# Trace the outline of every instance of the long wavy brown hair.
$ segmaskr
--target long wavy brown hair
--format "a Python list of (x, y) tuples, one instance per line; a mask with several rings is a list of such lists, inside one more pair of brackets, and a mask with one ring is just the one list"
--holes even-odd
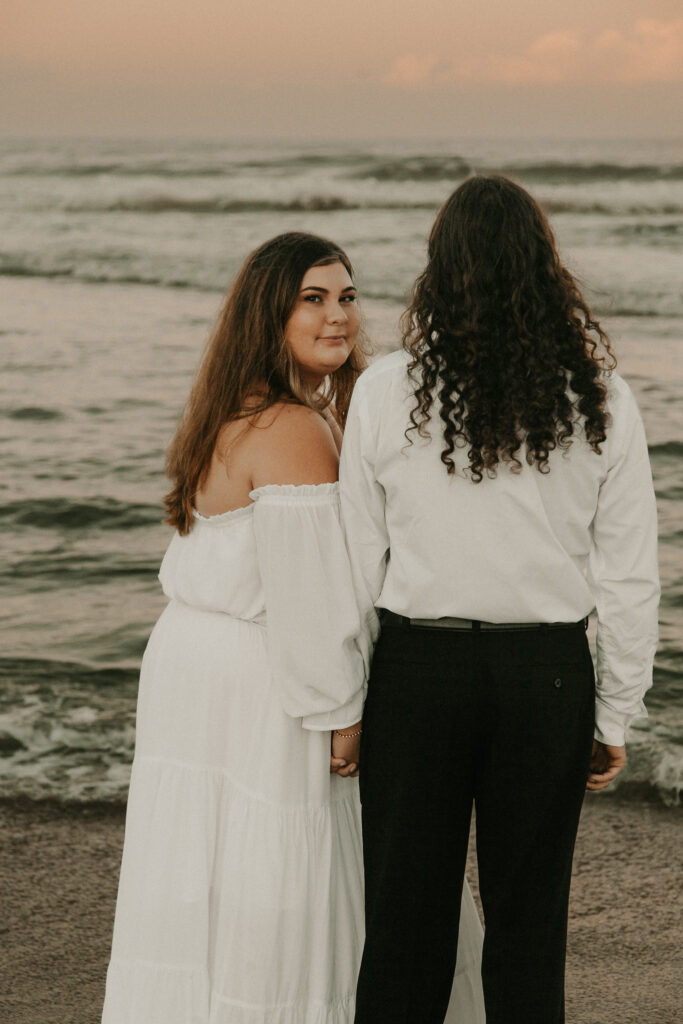
[(362, 336), (346, 362), (327, 378), (325, 387), (319, 391), (307, 384), (286, 342), (285, 328), (297, 300), (303, 278), (311, 267), (341, 262), (353, 280), (353, 268), (343, 249), (327, 239), (301, 232), (285, 232), (268, 241), (250, 254), (237, 276), (227, 296), (197, 372), (181, 421), (166, 455), (166, 473), (174, 485), (164, 500), (168, 515), (166, 521), (184, 535), (192, 528), (194, 497), (208, 471), (221, 429), (229, 422), (257, 415), (280, 401), (298, 403), (320, 411), (333, 404), (337, 416), (343, 426), (355, 381), (365, 365)]
[(572, 274), (561, 263), (550, 226), (538, 203), (521, 187), (503, 176), (474, 176), (463, 183), (443, 204), (429, 237), (428, 264), (415, 285), (412, 301), (403, 318), (403, 345), (412, 357), (409, 366), (416, 402), (405, 437), (412, 444), (411, 430), (426, 438), (433, 405), (437, 402), (445, 445), (440, 457), (450, 475), (455, 472), (454, 450), (466, 447), (470, 476), (474, 483), (494, 474), (502, 462), (514, 472), (522, 470), (520, 449), (527, 463), (546, 473), (551, 450), (569, 448), (578, 422), (582, 420), (587, 441), (595, 452), (600, 452), (608, 424), (604, 375), (616, 365), (609, 339), (591, 313)]

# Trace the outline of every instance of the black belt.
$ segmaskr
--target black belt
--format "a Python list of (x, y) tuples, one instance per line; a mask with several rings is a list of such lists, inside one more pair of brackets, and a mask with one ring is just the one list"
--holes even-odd
[(394, 613), (388, 610), (382, 609), (379, 614), (382, 625), (396, 626), (429, 629), (442, 629), (458, 631), (520, 631), (546, 629), (574, 629), (580, 626), (586, 628), (588, 619), (579, 622), (521, 623), (497, 623), (459, 618), (445, 617), (434, 619), (427, 619), (411, 618)]

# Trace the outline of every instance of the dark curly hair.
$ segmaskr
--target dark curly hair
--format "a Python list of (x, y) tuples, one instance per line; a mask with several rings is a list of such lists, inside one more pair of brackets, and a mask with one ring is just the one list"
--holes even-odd
[(578, 419), (582, 419), (587, 440), (594, 451), (600, 453), (608, 422), (604, 373), (617, 365), (607, 336), (593, 317), (571, 273), (562, 265), (548, 221), (536, 201), (517, 184), (502, 176), (475, 176), (465, 181), (442, 206), (429, 237), (427, 267), (416, 282), (412, 301), (403, 318), (403, 345), (412, 357), (409, 367), (416, 402), (405, 437), (412, 444), (411, 430), (426, 438), (433, 404), (438, 398), (445, 445), (440, 457), (450, 474), (455, 473), (454, 449), (467, 447), (471, 480), (479, 483), (485, 474), (494, 477), (499, 463), (507, 463), (513, 472), (521, 471), (520, 449), (525, 445), (525, 461), (546, 473), (551, 450), (569, 448)]

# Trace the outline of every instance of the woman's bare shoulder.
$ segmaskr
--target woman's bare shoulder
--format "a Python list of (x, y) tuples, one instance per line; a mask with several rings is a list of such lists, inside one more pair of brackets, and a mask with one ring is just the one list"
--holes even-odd
[(298, 484), (334, 482), (338, 475), (338, 450), (330, 425), (318, 412), (305, 406), (281, 402), (271, 407), (250, 420), (252, 427), (249, 439), (254, 458), (252, 475), (255, 488), (268, 483), (279, 484)]

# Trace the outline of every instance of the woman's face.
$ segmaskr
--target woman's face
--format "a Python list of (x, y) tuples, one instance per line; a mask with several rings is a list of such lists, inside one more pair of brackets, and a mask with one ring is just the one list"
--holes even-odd
[(356, 345), (360, 324), (360, 316), (356, 301), (356, 290), (346, 269), (340, 261), (329, 265), (312, 267), (304, 275), (297, 300), (285, 328), (285, 339), (305, 378), (317, 386), (325, 377), (343, 365)]

